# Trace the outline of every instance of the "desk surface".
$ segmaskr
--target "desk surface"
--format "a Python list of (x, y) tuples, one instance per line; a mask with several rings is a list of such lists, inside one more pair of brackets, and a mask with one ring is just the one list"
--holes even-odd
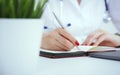
[[(13, 61), (6, 59), (5, 59), (3, 63), (2, 64), (0, 60), (0, 72), (2, 72), (3, 74), (0, 73), (0, 75), (116, 75), (120, 75), (120, 61), (116, 61), (103, 59), (88, 57), (80, 57), (66, 58), (52, 59), (43, 57), (39, 57), (37, 60), (33, 61), (34, 57), (35, 56), (31, 56), (30, 60), (25, 61), (26, 59), (27, 58), (21, 59), (23, 58), (19, 59), (17, 58)], [(10, 62), (5, 62), (8, 61)], [(7, 57), (3, 57), (5, 58)], [(18, 61), (19, 60), (21, 61)], [(7, 74), (4, 74), (5, 73)]]
[[(65, 58), (53, 59), (42, 57), (37, 57), (37, 58), (33, 56), (30, 57), (30, 59), (26, 59), (28, 58), (24, 56), (22, 57), (18, 57), (20, 56), (14, 55), (17, 57), (11, 56), (6, 56), (5, 54), (2, 60), (4, 61), (2, 63), (0, 59), (0, 72), (5, 73), (8, 73), (6, 74), (2, 74), (0, 73), (0, 75), (120, 75), (120, 61), (116, 61), (112, 60), (103, 59), (88, 57), (81, 57)], [(26, 73), (30, 73), (31, 74), (26, 74)], [(35, 58), (35, 62), (34, 60)], [(37, 68), (37, 72), (36, 70)], [(34, 70), (34, 74), (33, 72)]]
[(52, 59), (41, 57), (40, 56), (38, 63), (38, 70), (40, 75), (120, 75), (120, 61), (116, 61), (110, 60), (102, 59), (87, 57), (80, 57), (68, 58)]

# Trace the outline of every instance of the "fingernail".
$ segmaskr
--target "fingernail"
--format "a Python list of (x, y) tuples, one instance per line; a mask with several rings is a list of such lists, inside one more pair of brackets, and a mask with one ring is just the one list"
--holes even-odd
[(90, 44), (91, 46), (95, 44), (93, 43)]
[(77, 46), (79, 46), (80, 45), (78, 41), (76, 41), (75, 44)]

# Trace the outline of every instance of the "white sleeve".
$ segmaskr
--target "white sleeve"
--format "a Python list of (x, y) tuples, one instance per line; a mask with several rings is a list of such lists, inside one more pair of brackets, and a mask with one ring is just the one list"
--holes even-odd
[(54, 20), (53, 14), (52, 13), (54, 8), (52, 8), (54, 7), (52, 6), (56, 4), (52, 4), (55, 2), (51, 2), (54, 0), (49, 0), (48, 3), (47, 3), (43, 13), (42, 17), (41, 17), (44, 22), (44, 32), (48, 32), (54, 30), (56, 27)]

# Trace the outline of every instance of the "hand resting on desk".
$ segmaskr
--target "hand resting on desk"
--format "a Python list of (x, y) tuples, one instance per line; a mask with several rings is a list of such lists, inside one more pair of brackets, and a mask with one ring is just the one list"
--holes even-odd
[(104, 46), (112, 46), (110, 47), (120, 46), (120, 36), (115, 35), (107, 32), (101, 29), (99, 29), (97, 30), (88, 36), (86, 40), (85, 40), (83, 44), (88, 45), (92, 44), (93, 42), (94, 41), (93, 47), (94, 46), (99, 46), (97, 45)]

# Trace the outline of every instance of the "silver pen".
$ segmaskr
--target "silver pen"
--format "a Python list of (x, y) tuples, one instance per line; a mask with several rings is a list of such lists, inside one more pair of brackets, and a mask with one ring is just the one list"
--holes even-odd
[[(60, 21), (54, 12), (53, 13), (53, 14), (57, 22), (58, 22), (62, 29), (65, 29), (63, 26), (62, 22)], [(79, 50), (81, 49), (77, 46), (75, 47)]]

